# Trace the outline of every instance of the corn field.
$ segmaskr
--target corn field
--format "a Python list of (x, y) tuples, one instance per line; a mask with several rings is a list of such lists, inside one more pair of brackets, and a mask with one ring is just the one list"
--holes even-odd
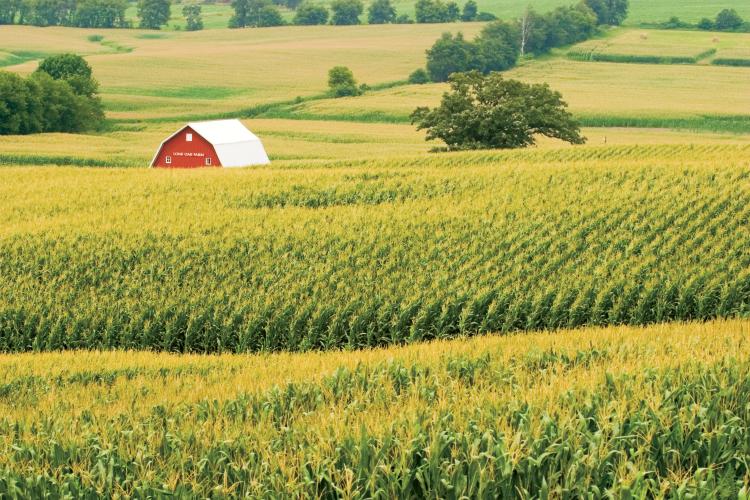
[(492, 332), (568, 328), (591, 325), (640, 325), (658, 322), (747, 316), (750, 311), (750, 170), (747, 147), (704, 146), (700, 147), (582, 149), (577, 160), (565, 149), (557, 162), (547, 153), (526, 160), (469, 154), (432, 158), (432, 166), (396, 159), (378, 168), (366, 161), (348, 166), (337, 163), (237, 171), (169, 172), (137, 169), (3, 168), (2, 173), (0, 218), (0, 351), (119, 348), (190, 352), (243, 352), (371, 347)]
[(651, 498), (655, 497), (748, 498), (750, 452), (750, 361), (748, 348), (749, 322), (734, 320), (708, 323), (594, 329), (547, 334), (488, 336), (465, 340), (441, 341), (380, 350), (242, 355), (179, 355), (122, 351), (1, 354), (0, 359), (0, 496), (5, 498), (80, 497), (210, 497), (245, 496), (257, 498)]

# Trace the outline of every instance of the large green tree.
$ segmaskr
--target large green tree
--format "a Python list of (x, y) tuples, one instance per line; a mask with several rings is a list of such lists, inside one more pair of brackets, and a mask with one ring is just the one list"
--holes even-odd
[(125, 14), (128, 4), (126, 0), (80, 0), (77, 4), (73, 25), (85, 28), (108, 28), (123, 27), (127, 26)]
[(197, 4), (189, 4), (184, 6), (183, 5), (182, 13), (185, 18), (186, 22), (186, 31), (197, 31), (203, 29), (202, 13), (202, 9), (201, 5)]
[(320, 25), (324, 24), (328, 21), (329, 13), (325, 6), (315, 4), (309, 1), (306, 1), (298, 6), (293, 22), (296, 25)]
[(36, 72), (42, 72), (47, 74), (55, 80), (61, 80), (65, 81), (69, 84), (76, 94), (88, 97), (92, 97), (98, 92), (98, 83), (93, 77), (92, 69), (86, 60), (77, 54), (65, 53), (46, 57), (39, 65)]
[(170, 17), (170, 0), (138, 0), (138, 16), (140, 19), (140, 27), (148, 29), (159, 29), (169, 21)]
[(714, 26), (717, 30), (724, 31), (730, 31), (739, 29), (743, 24), (744, 22), (735, 9), (724, 9), (717, 15)]
[(331, 24), (338, 25), (355, 25), (360, 24), (359, 16), (363, 13), (364, 7), (361, 0), (334, 0), (331, 4), (332, 15), (331, 20)]
[(485, 26), (474, 42), (478, 49), (479, 69), (484, 73), (495, 71), (501, 71), (514, 67), (520, 54), (520, 34), (517, 24), (503, 21), (496, 21)]
[(464, 39), (463, 34), (460, 32), (454, 36), (449, 33), (444, 33), (427, 52), (427, 59), (426, 68), (431, 80), (435, 82), (442, 82), (447, 81), (449, 76), (453, 73), (466, 71), (472, 69), (477, 69), (479, 65), (478, 53), (476, 45)]
[(535, 136), (540, 135), (556, 138), (575, 144), (582, 144), (586, 140), (581, 136), (578, 123), (574, 120), (560, 94), (552, 90), (545, 84), (527, 84), (519, 81), (504, 79), (500, 73), (492, 73), (486, 77), (477, 71), (451, 75), (450, 90), (444, 94), (439, 108), (430, 109), (425, 107), (417, 108), (412, 115), (412, 122), (417, 124), (419, 130), (427, 130), (427, 140), (440, 139), (452, 150), (473, 149), (500, 149), (524, 147), (535, 144)]
[(368, 24), (386, 24), (395, 22), (397, 15), (396, 11), (390, 0), (373, 0), (373, 1), (368, 8)]
[(596, 15), (598, 24), (614, 25), (620, 25), (627, 17), (629, 6), (629, 0), (584, 0), (585, 5), (592, 9)]

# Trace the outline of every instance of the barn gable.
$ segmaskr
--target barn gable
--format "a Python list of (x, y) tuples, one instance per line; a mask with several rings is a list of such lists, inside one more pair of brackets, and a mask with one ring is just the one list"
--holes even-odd
[(191, 122), (167, 138), (160, 146), (151, 164), (152, 167), (191, 167), (208, 166), (239, 167), (253, 165), (261, 165), (270, 163), (261, 141), (238, 120), (219, 120), (204, 122)]
[(170, 136), (161, 144), (151, 164), (152, 167), (176, 168), (190, 168), (206, 166), (220, 167), (221, 163), (214, 146), (193, 128), (187, 125)]

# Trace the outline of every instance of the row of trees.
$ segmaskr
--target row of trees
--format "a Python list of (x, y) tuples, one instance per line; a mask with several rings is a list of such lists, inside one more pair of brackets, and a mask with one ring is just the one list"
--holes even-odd
[(128, 5), (127, 0), (0, 0), (0, 24), (24, 24), (40, 26), (67, 26), (89, 28), (105, 28), (124, 27), (129, 26), (124, 15)]
[(26, 78), (10, 72), (0, 72), (0, 135), (15, 134), (27, 134), (45, 132), (79, 132), (85, 130), (98, 128), (103, 122), (104, 116), (100, 99), (97, 95), (98, 84), (92, 75), (91, 68), (81, 57), (70, 54), (50, 56), (42, 62), (36, 71)]
[[(460, 32), (454, 36), (448, 33), (443, 34), (427, 52), (427, 73), (430, 80), (437, 82), (447, 81), (450, 74), (475, 70), (485, 74), (508, 69), (516, 65), (519, 57), (525, 54), (542, 54), (553, 48), (583, 41), (594, 35), (600, 24), (619, 24), (625, 19), (628, 8), (628, 0), (586, 0), (578, 4), (567, 7), (560, 7), (546, 14), (540, 14), (529, 8), (522, 17), (515, 21), (497, 21), (487, 25), (473, 41), (466, 40)], [(410, 79), (415, 83), (424, 79), (423, 74), (417, 70)]]
[[(285, 24), (278, 6), (289, 8), (296, 10), (292, 23), (296, 25), (320, 25), (329, 23), (335, 25), (353, 25), (360, 24), (366, 8), (362, 0), (333, 0), (330, 5), (330, 10), (326, 6), (308, 1), (292, 0), (233, 0), (231, 4), (235, 12), (230, 21), (230, 28), (279, 26)], [(477, 3), (473, 0), (468, 0), (461, 10), (455, 1), (442, 2), (444, 0), (418, 0), (415, 6), (416, 23), (437, 23), (461, 21), (488, 21), (496, 19), (494, 15), (478, 11)], [(405, 24), (414, 22), (406, 15), (398, 15), (391, 0), (373, 0), (365, 11), (368, 24), (386, 24), (390, 23)]]
[[(128, 4), (128, 0), (0, 0), (0, 24), (22, 24), (40, 26), (63, 26), (87, 28), (123, 28), (132, 27), (125, 14)], [(138, 4), (139, 28), (158, 29), (170, 19), (170, 0), (139, 0)], [(188, 29), (201, 29), (200, 6), (185, 6), (183, 12), (188, 19)]]
[(714, 19), (706, 18), (701, 19), (696, 25), (682, 21), (677, 17), (672, 17), (667, 21), (657, 26), (664, 29), (698, 29), (706, 31), (746, 32), (750, 32), (750, 23), (745, 22), (735, 9), (725, 9), (718, 13)]

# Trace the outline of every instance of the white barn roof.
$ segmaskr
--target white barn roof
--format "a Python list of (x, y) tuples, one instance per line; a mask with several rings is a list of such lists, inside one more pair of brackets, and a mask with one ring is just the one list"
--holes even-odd
[(164, 144), (187, 127), (191, 128), (210, 143), (214, 148), (222, 167), (241, 167), (253, 165), (263, 165), (271, 163), (259, 138), (250, 131), (237, 119), (229, 119), (227, 120), (220, 120), (197, 122), (191, 122), (163, 141), (157, 153), (161, 150)]

